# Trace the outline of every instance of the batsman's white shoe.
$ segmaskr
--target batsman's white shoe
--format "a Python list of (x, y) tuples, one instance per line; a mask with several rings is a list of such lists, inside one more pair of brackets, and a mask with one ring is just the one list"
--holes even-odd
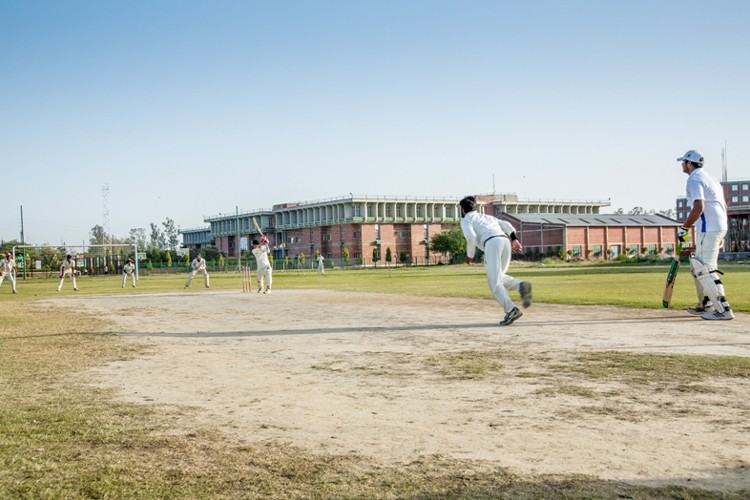
[(263, 293), (267, 294), (271, 294), (272, 293), (270, 288), (268, 289), (266, 289)]
[(711, 313), (715, 311), (714, 306), (710, 305), (705, 306), (697, 305), (696, 306), (687, 308), (687, 312), (693, 315), (701, 316), (706, 313)]
[(722, 313), (718, 311), (707, 312), (701, 315), (701, 318), (705, 320), (730, 320), (734, 319), (734, 315), (731, 309), (727, 309), (726, 311)]
[(77, 288), (73, 288), (74, 291), (79, 291), (79, 289)]
[(511, 311), (506, 314), (504, 318), (500, 323), (501, 326), (508, 326), (524, 314), (515, 306)]
[(523, 301), (523, 307), (527, 308), (531, 306), (533, 302), (532, 291), (532, 284), (529, 282), (521, 282), (519, 286), (519, 291), (521, 298)]

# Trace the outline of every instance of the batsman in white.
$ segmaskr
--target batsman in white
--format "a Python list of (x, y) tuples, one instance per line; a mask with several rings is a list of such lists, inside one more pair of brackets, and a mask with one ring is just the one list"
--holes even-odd
[(192, 280), (198, 272), (202, 273), (204, 277), (204, 284), (206, 288), (210, 288), (209, 279), (209, 275), (206, 268), (206, 261), (202, 258), (201, 254), (197, 254), (195, 258), (191, 261), (191, 269), (188, 277), (184, 287), (185, 289), (189, 288)]
[(59, 281), (57, 289), (58, 293), (62, 289), (63, 283), (66, 276), (70, 277), (73, 287), (73, 291), (78, 291), (76, 280), (76, 262), (72, 255), (68, 254), (63, 262), (60, 267), (60, 272)]
[(720, 278), (721, 273), (718, 269), (718, 258), (728, 226), (726, 204), (721, 183), (703, 170), (704, 157), (695, 150), (690, 150), (676, 160), (681, 163), (683, 173), (688, 175), (686, 194), (691, 211), (678, 231), (678, 240), (685, 242), (690, 239), (690, 228), (695, 226), (696, 234), (696, 250), (689, 258), (698, 298), (697, 306), (688, 308), (688, 312), (707, 320), (732, 320), (734, 315), (726, 299), (723, 284)]
[(516, 236), (515, 229), (510, 223), (476, 211), (476, 201), (474, 197), (468, 196), (459, 201), (462, 216), (461, 227), (467, 242), (467, 254), (465, 260), (466, 264), (472, 263), (477, 247), (485, 252), (485, 266), (489, 287), (495, 299), (504, 309), (505, 316), (499, 325), (508, 326), (524, 314), (515, 306), (508, 294), (508, 290), (518, 290), (521, 296), (524, 308), (529, 307), (532, 303), (531, 283), (522, 281), (506, 275), (511, 259), (512, 251), (519, 252), (523, 249)]
[(10, 280), (13, 295), (17, 293), (16, 286), (16, 264), (10, 252), (6, 252), (4, 259), (0, 260), (0, 285), (2, 285), (3, 281), (6, 277)]
[[(259, 241), (254, 239), (252, 242), (253, 248), (252, 253), (254, 254), (257, 265), (256, 277), (257, 275), (258, 293), (271, 293), (272, 279), (272, 269), (268, 255), (269, 255), (270, 251), (268, 244), (269, 240), (263, 235)], [(265, 281), (265, 289), (263, 286)]]
[(126, 262), (122, 269), (122, 288), (125, 288), (125, 284), (127, 279), (127, 277), (131, 277), (132, 283), (132, 287), (135, 289), (136, 285), (135, 266), (132, 259), (128, 258)]

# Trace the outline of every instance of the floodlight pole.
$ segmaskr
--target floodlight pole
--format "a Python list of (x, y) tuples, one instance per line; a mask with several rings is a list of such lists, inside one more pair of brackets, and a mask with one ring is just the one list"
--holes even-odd
[[(21, 204), (20, 208), (21, 224), (21, 234), (20, 232), (21, 240), (21, 244), (24, 245), (24, 250), (23, 255), (24, 263), (23, 261), (24, 267), (23, 278), (26, 279), (27, 264), (26, 259), (25, 244), (24, 233), (23, 212), (23, 208)], [(13, 259), (15, 260), (15, 253), (14, 251)]]

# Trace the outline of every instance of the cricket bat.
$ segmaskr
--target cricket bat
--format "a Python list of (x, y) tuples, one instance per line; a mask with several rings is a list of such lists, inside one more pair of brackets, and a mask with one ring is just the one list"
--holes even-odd
[(254, 226), (261, 236), (262, 238), (264, 235), (255, 217), (252, 218)]
[(682, 247), (682, 242), (678, 243), (674, 258), (670, 266), (663, 295), (662, 304), (664, 308), (669, 308), (672, 297), (677, 274), (680, 264), (680, 258)]

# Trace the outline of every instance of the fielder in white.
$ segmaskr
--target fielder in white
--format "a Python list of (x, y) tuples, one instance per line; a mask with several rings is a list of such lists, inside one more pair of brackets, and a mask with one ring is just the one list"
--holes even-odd
[[(272, 268), (268, 256), (270, 252), (268, 245), (268, 240), (264, 235), (259, 242), (257, 239), (252, 241), (253, 248), (252, 252), (256, 260), (257, 266), (256, 277), (257, 275), (258, 293), (271, 293), (272, 279)], [(265, 289), (263, 287), (265, 281)]]
[(62, 264), (61, 263), (59, 281), (57, 289), (58, 293), (62, 289), (63, 283), (66, 276), (71, 278), (74, 291), (78, 291), (76, 280), (76, 262), (72, 255), (68, 254)]
[(691, 210), (677, 234), (679, 240), (685, 242), (690, 239), (690, 228), (695, 226), (696, 249), (690, 258), (691, 270), (694, 278), (698, 299), (697, 306), (688, 308), (688, 312), (707, 320), (730, 320), (735, 317), (726, 299), (723, 284), (720, 278), (721, 272), (718, 268), (718, 258), (728, 226), (727, 211), (722, 185), (716, 179), (703, 170), (704, 157), (695, 150), (690, 150), (676, 160), (681, 163), (683, 173), (689, 175), (686, 188), (686, 194)]
[(325, 258), (319, 253), (317, 257), (317, 259), (318, 265), (317, 270), (319, 274), (325, 274), (324, 264), (325, 260)]
[(191, 262), (191, 270), (188, 277), (184, 287), (186, 290), (190, 285), (192, 280), (195, 276), (199, 272), (203, 274), (204, 278), (204, 284), (206, 288), (210, 288), (209, 281), (209, 275), (206, 268), (206, 262), (199, 253)]
[(16, 285), (16, 264), (10, 252), (6, 252), (4, 259), (0, 260), (0, 286), (2, 285), (3, 281), (6, 277), (10, 280), (13, 294), (17, 294)]
[(128, 277), (131, 277), (132, 283), (132, 287), (136, 288), (136, 283), (135, 266), (132, 259), (128, 258), (126, 262), (122, 269), (122, 288), (125, 288), (125, 284)]
[(500, 322), (500, 326), (508, 326), (524, 314), (515, 306), (508, 294), (508, 290), (518, 290), (523, 301), (524, 309), (532, 305), (531, 283), (522, 281), (506, 275), (511, 259), (512, 251), (520, 252), (522, 247), (511, 224), (489, 215), (477, 212), (475, 208), (476, 204), (475, 197), (467, 196), (459, 202), (462, 214), (461, 227), (467, 242), (467, 254), (465, 260), (466, 264), (472, 263), (477, 247), (485, 252), (485, 266), (489, 287), (496, 301), (502, 306), (505, 313), (504, 319)]

